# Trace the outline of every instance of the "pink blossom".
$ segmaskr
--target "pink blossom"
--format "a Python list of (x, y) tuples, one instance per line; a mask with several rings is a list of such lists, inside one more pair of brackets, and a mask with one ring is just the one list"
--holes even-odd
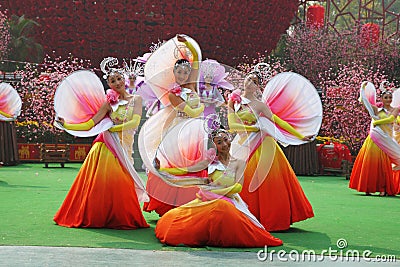
[[(55, 137), (70, 141), (74, 141), (73, 137), (53, 126), (53, 122), (55, 114), (54, 107), (54, 94), (59, 83), (68, 75), (74, 71), (82, 69), (88, 69), (90, 65), (90, 60), (79, 61), (71, 56), (68, 60), (64, 60), (60, 57), (52, 57), (48, 55), (44, 59), (43, 63), (39, 65), (27, 63), (23, 69), (17, 72), (22, 78), (20, 82), (16, 87), (24, 103), (21, 114), (18, 118), (16, 130), (17, 130), (17, 136), (24, 139), (29, 142), (34, 142), (38, 143), (45, 142), (54, 142)], [(47, 79), (40, 78), (41, 73), (45, 75)]]
[(242, 100), (241, 95), (241, 90), (239, 89), (234, 90), (230, 95), (228, 99), (234, 103), (241, 103)]
[(2, 7), (0, 4), (0, 59), (5, 58), (8, 52), (8, 46), (10, 39), (10, 34), (9, 29), (10, 31), (7, 21), (7, 9), (4, 11), (2, 11)]
[(117, 103), (119, 98), (119, 93), (118, 93), (115, 91), (111, 89), (108, 89), (106, 92), (106, 96), (107, 100), (111, 105), (112, 103), (112, 105)]
[(182, 90), (180, 86), (177, 86), (173, 88), (169, 91), (172, 93), (178, 96), (181, 94)]

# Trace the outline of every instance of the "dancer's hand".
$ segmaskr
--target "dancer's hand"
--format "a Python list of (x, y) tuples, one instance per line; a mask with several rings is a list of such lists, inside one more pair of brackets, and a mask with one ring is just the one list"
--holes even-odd
[(58, 124), (63, 125), (64, 125), (65, 121), (62, 117), (56, 117), (55, 120)]
[(309, 135), (307, 136), (303, 136), (305, 137), (301, 140), (304, 141), (311, 142), (315, 136), (313, 135)]
[(364, 81), (361, 86), (362, 89), (365, 89), (367, 84), (369, 83), (366, 81)]
[(178, 34), (177, 36), (177, 40), (180, 42), (184, 42), (182, 43), (186, 42), (186, 38), (183, 36)]

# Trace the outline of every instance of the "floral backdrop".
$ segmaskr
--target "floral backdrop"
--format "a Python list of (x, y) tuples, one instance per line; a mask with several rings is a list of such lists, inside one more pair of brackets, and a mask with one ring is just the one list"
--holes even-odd
[(8, 45), (10, 37), (9, 28), (7, 22), (8, 21), (7, 10), (2, 10), (2, 6), (0, 4), (0, 40), (2, 40), (0, 43), (0, 59), (3, 59), (6, 54), (7, 54), (8, 50)]
[(75, 58), (70, 55), (68, 58), (57, 57), (53, 58), (49, 56), (46, 57), (43, 64), (39, 65), (26, 64), (25, 69), (20, 71), (22, 78), (21, 82), (17, 89), (20, 94), (23, 104), (22, 112), (17, 121), (17, 134), (20, 142), (37, 143), (74, 142), (74, 137), (64, 132), (59, 130), (53, 126), (53, 122), (55, 114), (54, 109), (54, 94), (59, 83), (69, 74), (76, 70), (83, 69), (87, 69), (91, 62), (86, 60)]
[(0, 0), (0, 4), (9, 9), (12, 14), (21, 15), (34, 19), (41, 25), (36, 35), (38, 42), (42, 39), (46, 54), (54, 50), (58, 55), (65, 56), (70, 53), (77, 57), (90, 59), (96, 66), (105, 56), (128, 57), (136, 57), (148, 51), (149, 46), (154, 42), (168, 39), (179, 33), (185, 33), (196, 39), (201, 45), (204, 57), (216, 59), (228, 65), (235, 65), (241, 62), (244, 53), (251, 58), (256, 57), (258, 52), (263, 53), (274, 49), (281, 35), (286, 31), (295, 15), (298, 5), (298, 0), (280, 0), (258, 1), (254, 0), (240, 1), (221, 0), (209, 1), (187, 0), (163, 1), (149, 1), (113, 0), (102, 1), (84, 0), (63, 1), (57, 0)]

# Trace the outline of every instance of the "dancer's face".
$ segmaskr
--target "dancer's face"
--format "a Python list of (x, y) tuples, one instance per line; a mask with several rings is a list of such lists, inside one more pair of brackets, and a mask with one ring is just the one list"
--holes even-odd
[(382, 103), (383, 101), (384, 106), (389, 106), (391, 104), (392, 100), (392, 94), (388, 93), (384, 93), (386, 94), (383, 94), (382, 99)]
[(125, 78), (119, 73), (113, 73), (109, 75), (107, 80), (110, 87), (110, 88), (119, 93), (125, 92)]
[(231, 139), (229, 135), (225, 133), (221, 132), (222, 133), (219, 133), (214, 137), (213, 142), (215, 143), (218, 154), (224, 154), (229, 153), (231, 145)]
[(204, 76), (204, 82), (210, 84), (211, 84), (211, 83), (213, 79), (213, 78), (214, 77), (210, 76), (206, 75), (208, 76)]
[(190, 73), (190, 69), (187, 67), (179, 65), (174, 70), (175, 82), (179, 84), (180, 85), (186, 83), (189, 77)]
[(135, 82), (136, 78), (135, 75), (131, 75), (130, 74), (129, 79), (130, 86), (133, 86)]
[(251, 74), (247, 75), (244, 81), (244, 87), (245, 91), (252, 92), (256, 92), (258, 90), (259, 86), (259, 81), (258, 77), (254, 74)]

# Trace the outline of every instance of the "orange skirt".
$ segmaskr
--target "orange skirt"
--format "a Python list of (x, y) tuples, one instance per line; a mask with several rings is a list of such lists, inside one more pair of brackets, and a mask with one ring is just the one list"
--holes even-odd
[[(157, 176), (150, 172), (148, 174), (148, 180), (146, 184), (146, 190), (148, 193), (150, 201), (144, 203), (143, 210), (147, 212), (155, 211), (157, 213), (161, 216), (168, 211), (174, 208), (185, 204), (195, 199), (197, 193), (199, 189), (198, 187), (180, 187), (171, 185), (166, 182)], [(199, 177), (206, 177), (207, 171), (203, 171), (199, 172)]]
[(54, 217), (54, 221), (59, 225), (67, 227), (130, 229), (149, 227), (143, 216), (138, 200), (135, 188), (135, 184), (128, 171), (120, 165), (118, 160), (106, 146), (103, 142), (96, 142), (91, 149), (84, 162), (75, 180), (62, 205)]
[(176, 246), (181, 244), (193, 247), (204, 246), (227, 247), (252, 247), (277, 246), (282, 245), (282, 241), (274, 237), (267, 231), (258, 227), (232, 204), (224, 200), (217, 200), (198, 203), (196, 200), (188, 204), (171, 210), (162, 216), (158, 222), (155, 229), (156, 236), (161, 242), (172, 246)]
[[(313, 209), (302, 189), (293, 170), (281, 149), (272, 137), (266, 137), (250, 158), (247, 164), (244, 174), (244, 180), (242, 192), (240, 194), (243, 200), (248, 204), (248, 208), (268, 231), (279, 231), (289, 229), (291, 224), (303, 220), (314, 217)], [(259, 161), (261, 150), (263, 146), (269, 148), (275, 144), (275, 151), (270, 153), (273, 158), (271, 167), (266, 177), (253, 177), (258, 174), (255, 171), (258, 165), (263, 163)], [(257, 189), (251, 192), (249, 190), (250, 182), (254, 179), (262, 182)], [(274, 144), (271, 143), (267, 144), (267, 142), (274, 142)]]
[(399, 194), (399, 185), (395, 183), (395, 178), (398, 182), (397, 172), (393, 173), (390, 158), (375, 144), (369, 136), (368, 136), (358, 154), (353, 166), (349, 184), (349, 188), (354, 189), (360, 192), (372, 193), (379, 192), (385, 192), (391, 195)]

